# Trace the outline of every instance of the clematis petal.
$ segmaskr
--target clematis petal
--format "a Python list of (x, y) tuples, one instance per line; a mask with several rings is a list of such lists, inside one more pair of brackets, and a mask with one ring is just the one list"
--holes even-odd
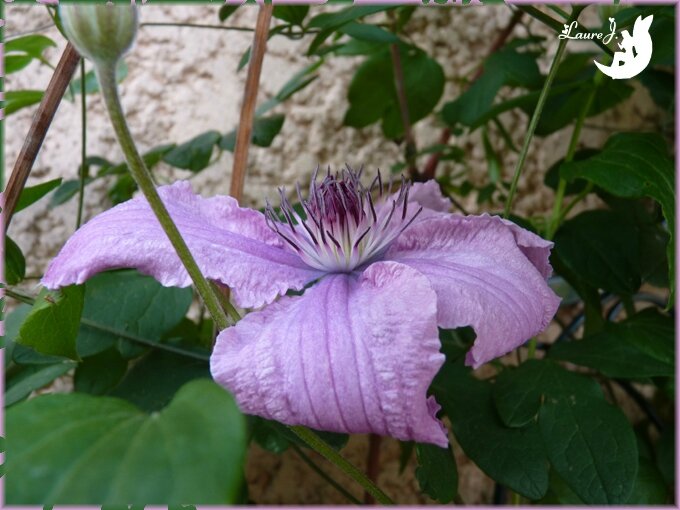
[(443, 361), (436, 323), (436, 296), (427, 279), (412, 268), (392, 262), (379, 262), (369, 266), (362, 274), (329, 274), (299, 297), (284, 297), (260, 311), (250, 313), (236, 325), (221, 332), (211, 358), (211, 371), (215, 380), (232, 392), (243, 411), (292, 425), (303, 425), (322, 430), (352, 433), (374, 433), (445, 446), (448, 442), (445, 430), (435, 416), (439, 406), (425, 393)]
[(440, 212), (448, 212), (451, 207), (451, 201), (441, 193), (441, 188), (435, 180), (430, 180), (423, 183), (413, 183), (409, 191), (409, 201), (414, 202), (429, 210)]
[[(267, 227), (263, 215), (256, 211), (239, 207), (233, 197), (221, 196), (206, 199), (194, 194), (189, 183), (180, 181), (172, 185), (159, 188), (159, 194), (195, 258), (202, 272), (207, 278), (231, 287), (236, 303), (243, 307), (258, 307), (270, 302), (289, 289), (301, 289), (309, 282), (319, 277), (321, 273), (306, 266), (295, 253), (282, 246), (278, 236)], [(53, 288), (82, 283), (94, 274), (110, 269), (128, 267), (152, 276), (164, 285), (185, 287), (191, 284), (191, 280), (146, 200), (142, 197), (130, 200), (100, 214), (83, 226), (72, 236), (49, 266), (42, 281), (46, 287)]]
[[(477, 367), (516, 348), (546, 327), (556, 312), (560, 300), (547, 285), (546, 275), (551, 270), (546, 258), (549, 250), (528, 233), (524, 234), (499, 218), (486, 215), (466, 217), (450, 214), (415, 223), (400, 236), (386, 253), (385, 258), (409, 265), (428, 277), (438, 295), (438, 325), (445, 328), (472, 326), (476, 332), (477, 338), (466, 359), (467, 364)], [(545, 250), (544, 260), (537, 256), (540, 250)]]

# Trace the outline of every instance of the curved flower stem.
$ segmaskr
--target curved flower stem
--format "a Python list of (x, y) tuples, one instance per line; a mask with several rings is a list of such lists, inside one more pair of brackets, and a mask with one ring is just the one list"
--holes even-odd
[(80, 89), (81, 99), (81, 166), (79, 174), (79, 192), (76, 225), (77, 230), (80, 226), (82, 221), (82, 217), (84, 202), (84, 192), (86, 176), (86, 162), (87, 152), (86, 148), (87, 142), (87, 110), (85, 78), (85, 61), (81, 56), (80, 63), (80, 73), (81, 85)]
[(559, 63), (566, 47), (567, 39), (561, 39), (551, 65), (550, 69), (538, 100), (536, 108), (532, 116), (517, 163), (511, 185), (508, 197), (506, 201), (503, 216), (505, 219), (509, 216), (517, 186), (533, 135), (541, 115), (544, 106), (547, 99), (550, 88), (558, 69)]
[(346, 474), (358, 483), (380, 503), (384, 505), (394, 505), (393, 501), (357, 468), (346, 460), (335, 450), (312, 431), (302, 426), (292, 426), (288, 428), (318, 453), (334, 464)]
[(124, 154), (132, 175), (148, 202), (190, 276), (200, 295), (219, 329), (226, 329), (229, 325), (229, 320), (218, 298), (207, 280), (202, 274), (194, 258), (157, 192), (150, 174), (143, 161), (136, 147), (126, 121), (120, 101), (115, 76), (115, 63), (111, 65), (95, 65), (95, 71), (99, 82), (102, 95), (117, 137)]

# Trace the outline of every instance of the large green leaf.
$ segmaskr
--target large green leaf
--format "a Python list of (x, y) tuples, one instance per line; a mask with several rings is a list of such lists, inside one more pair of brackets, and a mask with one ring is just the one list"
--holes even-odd
[(532, 500), (540, 499), (548, 489), (548, 462), (536, 423), (522, 428), (505, 427), (498, 417), (493, 404), (490, 383), (476, 379), (467, 372), (448, 361), (442, 368), (433, 383), (432, 387), (438, 401), (451, 420), (454, 435), (468, 457), (491, 478)]
[(96, 395), (106, 394), (118, 384), (125, 374), (127, 369), (128, 363), (115, 348), (111, 348), (84, 359), (77, 367), (74, 374), (74, 391)]
[(192, 293), (190, 288), (175, 288), (163, 287), (151, 277), (143, 276), (134, 271), (125, 270), (99, 274), (89, 280), (85, 287), (85, 303), (82, 316), (83, 320), (77, 339), (78, 352), (82, 357), (89, 356), (105, 350), (116, 344), (123, 354), (130, 358), (145, 352), (131, 348), (140, 344), (129, 339), (137, 338), (150, 342), (160, 342), (164, 334), (178, 324), (185, 315), (191, 303)]
[(199, 172), (208, 166), (214, 147), (220, 139), (220, 134), (216, 131), (209, 131), (199, 135), (188, 141), (175, 147), (163, 156), (163, 161), (175, 167), (189, 170), (193, 172)]
[(641, 284), (641, 273), (639, 233), (638, 227), (629, 217), (613, 211), (601, 210), (591, 210), (582, 213), (564, 223), (555, 235), (555, 253), (569, 270), (594, 287), (604, 289), (620, 295), (629, 295), (637, 291)]
[(210, 381), (195, 381), (184, 386), (169, 405), (159, 413), (148, 415), (121, 399), (77, 394), (47, 395), (19, 404), (8, 411), (6, 417), (8, 445), (5, 485), (7, 503), (12, 505), (65, 504), (128, 504), (161, 505), (186, 503), (199, 504), (227, 504), (235, 502), (240, 489), (246, 440), (245, 422), (232, 397), (224, 390)]
[(421, 490), (432, 498), (444, 504), (452, 502), (457, 493), (458, 477), (456, 462), (451, 447), (443, 448), (430, 444), (416, 444), (415, 448), (418, 464), (416, 471), (416, 477), (419, 483)]
[(62, 178), (57, 178), (34, 186), (26, 187), (22, 190), (14, 210), (15, 213), (26, 208), (34, 203), (51, 191), (59, 186), (62, 182)]
[(30, 313), (22, 325), (16, 343), (31, 347), (40, 354), (62, 356), (73, 359), (79, 359), (76, 343), (84, 301), (84, 290), (82, 286), (69, 286), (56, 291), (50, 291), (42, 289), (34, 304)]
[(162, 351), (153, 351), (136, 363), (116, 388), (110, 394), (129, 401), (147, 412), (151, 412), (159, 410), (169, 403), (177, 391), (188, 381), (201, 378), (210, 379), (210, 373), (207, 360), (201, 360)]
[[(621, 411), (607, 402), (598, 384), (590, 378), (567, 371), (555, 363), (547, 360), (529, 360), (497, 382), (498, 387), (494, 389), (497, 408), (505, 422), (518, 415), (525, 416), (538, 409), (538, 423), (544, 446), (553, 468), (575, 493), (587, 504), (621, 504), (626, 502), (632, 491), (638, 468), (638, 456), (636, 439), (632, 428)], [(505, 399), (514, 399), (517, 405), (497, 405)]]
[(675, 351), (674, 347), (675, 331), (673, 319), (659, 313), (653, 309), (647, 309), (619, 323), (606, 323), (603, 331), (590, 335), (578, 341), (556, 343), (549, 351), (549, 356), (555, 359), (568, 361), (577, 365), (585, 366), (595, 369), (612, 378), (641, 378), (661, 376), (672, 377), (675, 372)]
[(563, 165), (559, 173), (568, 180), (579, 178), (588, 180), (610, 193), (619, 197), (632, 198), (651, 197), (660, 204), (668, 224), (668, 230), (671, 235), (667, 248), (671, 289), (672, 295), (674, 288), (674, 243), (675, 221), (675, 177), (673, 160), (668, 156), (668, 151), (665, 141), (659, 135), (651, 133), (622, 133), (611, 136), (600, 153), (584, 160)]
[[(345, 125), (359, 128), (367, 126), (381, 119), (383, 133), (389, 138), (397, 138), (404, 133), (398, 99), (394, 82), (392, 60), (389, 50), (384, 50), (369, 57), (357, 70), (349, 87), (348, 98), (350, 106), (344, 117)], [(440, 65), (423, 51), (417, 48), (400, 45), (399, 49), (404, 78), (404, 86), (411, 124), (415, 123), (430, 114), (438, 102), (442, 94), (445, 80), (444, 73)]]

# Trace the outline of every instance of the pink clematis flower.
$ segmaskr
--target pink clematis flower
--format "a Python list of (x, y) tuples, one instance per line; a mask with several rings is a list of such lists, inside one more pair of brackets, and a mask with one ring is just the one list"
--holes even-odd
[[(403, 182), (399, 193), (385, 192), (379, 175), (369, 190), (361, 185), (358, 174), (349, 169), (336, 176), (328, 174), (320, 184), (313, 177), (308, 201), (300, 199), (306, 217), (299, 216), (282, 193), (281, 218), (269, 204), (265, 213), (240, 207), (231, 196), (205, 198), (194, 194), (188, 181), (159, 188), (160, 195), (206, 277), (231, 288), (237, 306), (258, 309), (219, 334), (210, 362), (214, 379), (232, 392), (244, 413), (322, 430), (352, 433), (370, 432), (444, 446), (448, 444), (447, 432), (436, 416), (439, 406), (426, 391), (443, 362), (437, 328), (472, 326), (478, 336), (465, 361), (475, 367), (512, 350), (548, 326), (560, 301), (545, 282), (551, 273), (548, 257), (552, 244), (506, 220), (488, 215), (464, 216), (448, 213), (450, 205), (434, 182), (410, 185)], [(98, 215), (74, 234), (48, 268), (42, 283), (49, 288), (81, 283), (99, 271), (130, 266), (168, 286), (188, 286), (192, 282), (144, 198), (135, 198)], [(281, 296), (290, 290), (305, 290), (301, 296)]]

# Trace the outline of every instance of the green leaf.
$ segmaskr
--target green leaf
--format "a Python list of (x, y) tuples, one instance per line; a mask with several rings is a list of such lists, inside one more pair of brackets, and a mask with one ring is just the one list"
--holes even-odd
[[(79, 180), (74, 179), (64, 181), (56, 190), (50, 199), (50, 207), (54, 207), (62, 204), (69, 200), (78, 193), (80, 184)], [(92, 179), (87, 179), (85, 183), (91, 182)]]
[(671, 302), (673, 301), (674, 285), (675, 182), (674, 165), (668, 154), (666, 143), (660, 135), (649, 133), (624, 133), (611, 136), (600, 153), (585, 160), (564, 165), (560, 174), (568, 180), (579, 178), (586, 179), (610, 193), (619, 197), (632, 198), (651, 197), (660, 204), (668, 224), (668, 230), (671, 235), (667, 248), (671, 289)]
[(219, 18), (219, 20), (223, 22), (235, 12), (239, 6), (240, 5), (224, 4), (220, 9), (218, 14)]
[(429, 444), (416, 444), (416, 452), (418, 463), (415, 474), (422, 492), (426, 493), (432, 498), (444, 504), (452, 502), (457, 493), (458, 477), (456, 462), (451, 447), (443, 448)]
[(632, 428), (621, 411), (606, 401), (598, 384), (589, 378), (568, 371), (551, 362), (534, 360), (523, 364), (518, 371), (526, 364), (547, 363), (548, 368), (539, 373), (543, 376), (532, 384), (544, 388), (545, 397), (539, 413), (538, 421), (545, 446), (552, 466), (578, 496), (587, 504), (620, 504), (626, 501), (632, 490), (638, 467), (637, 443)]
[(131, 174), (127, 173), (119, 176), (106, 193), (114, 205), (116, 205), (131, 199), (137, 189), (137, 184)]
[[(282, 128), (286, 116), (282, 114), (277, 114), (269, 116), (256, 118), (254, 121), (251, 136), (251, 142), (255, 145), (261, 147), (269, 147)], [(219, 144), (222, 149), (232, 152), (234, 151), (236, 140), (236, 129), (221, 137)]]
[(26, 67), (34, 60), (31, 56), (23, 54), (19, 55), (5, 55), (4, 60), (5, 74), (8, 75), (17, 72)]
[(82, 286), (71, 285), (56, 291), (49, 291), (43, 288), (37, 298), (29, 315), (21, 327), (17, 343), (31, 347), (41, 354), (62, 356), (72, 359), (78, 360), (79, 358), (76, 348), (76, 340), (84, 302), (84, 290)]
[(340, 28), (341, 32), (355, 39), (364, 41), (380, 43), (397, 43), (401, 40), (396, 35), (379, 26), (363, 23), (351, 22), (344, 25)]
[[(559, 184), (561, 167), (565, 162), (564, 157), (556, 162), (549, 168), (544, 177), (544, 184), (554, 190), (557, 191)], [(577, 194), (583, 190), (587, 184), (583, 179), (576, 179), (567, 183), (565, 190), (565, 196)], [(573, 161), (581, 161), (590, 157), (599, 152), (598, 150), (585, 148), (574, 153)]]
[(603, 331), (586, 337), (581, 340), (569, 342), (561, 342), (553, 345), (549, 352), (550, 358), (566, 361), (598, 370), (610, 378), (623, 378), (672, 377), (675, 372), (675, 352), (674, 348), (675, 330), (673, 320), (651, 308), (646, 309), (619, 323), (606, 323)]
[(366, 16), (394, 8), (394, 6), (364, 5), (366, 6), (351, 6), (336, 12), (320, 14), (312, 18), (308, 24), (309, 28), (318, 28), (326, 30), (330, 29), (334, 30), (350, 22)]
[(522, 364), (519, 369), (507, 368), (500, 373), (493, 387), (493, 398), (498, 414), (505, 425), (509, 427), (523, 427), (530, 423), (537, 416), (546, 389), (536, 383), (547, 377), (544, 372), (553, 368), (551, 364), (529, 361)]
[(199, 135), (188, 141), (175, 147), (163, 156), (163, 161), (175, 167), (183, 169), (189, 170), (195, 173), (200, 171), (208, 166), (215, 145), (220, 139), (220, 134), (216, 131), (209, 131)]
[(633, 490), (629, 498), (626, 502), (626, 505), (664, 505), (669, 503), (668, 493), (662, 475), (650, 460), (641, 457), (638, 473)]
[(120, 354), (117, 350), (112, 348), (85, 359), (77, 366), (74, 376), (74, 388), (76, 392), (87, 393), (94, 395), (102, 395), (107, 393), (117, 385), (126, 373), (128, 362)]
[[(192, 301), (192, 290), (188, 288), (163, 287), (151, 277), (143, 276), (134, 271), (127, 270), (101, 273), (91, 278), (85, 285), (85, 303), (82, 316), (83, 320), (77, 339), (78, 352), (83, 358), (105, 350), (118, 343), (119, 349), (128, 350), (129, 337), (136, 337), (155, 342), (160, 342), (164, 334), (182, 321)], [(142, 353), (132, 351), (133, 356)]]
[(7, 387), (5, 391), (4, 404), (7, 408), (29, 396), (32, 392), (41, 388), (51, 383), (60, 376), (64, 375), (77, 365), (73, 362), (61, 362), (53, 364), (28, 366), (22, 369), (18, 374), (7, 381)]
[(442, 112), (442, 117), (451, 127), (459, 123), (468, 126), (474, 126), (491, 109), (494, 99), (503, 85), (530, 87), (541, 87), (542, 79), (534, 57), (526, 53), (521, 53), (509, 48), (490, 56), (485, 62), (483, 74), (460, 96), (455, 100), (444, 105)]
[(475, 379), (469, 373), (447, 361), (434, 380), (432, 388), (438, 401), (450, 419), (455, 437), (468, 457), (491, 478), (524, 496), (533, 500), (540, 499), (548, 489), (548, 462), (537, 426), (533, 424), (523, 428), (513, 428), (505, 427), (498, 417), (493, 404), (490, 383)]
[(39, 34), (33, 34), (12, 39), (4, 44), (5, 73), (10, 74), (18, 71), (26, 67), (35, 59), (44, 63), (46, 62), (43, 54), (46, 49), (50, 47), (56, 47), (56, 43), (49, 38)]
[(5, 316), (4, 321), (4, 328), (5, 326), (4, 336), (0, 337), (0, 345), (4, 350), (4, 365), (6, 371), (12, 361), (13, 353), (17, 346), (15, 342), (21, 326), (31, 310), (31, 306), (27, 304), (21, 304)]
[(283, 20), (293, 25), (302, 26), (302, 24), (309, 11), (309, 5), (275, 5), (273, 9), (273, 17)]
[[(359, 128), (367, 126), (381, 119), (383, 132), (389, 138), (397, 138), (403, 134), (403, 129), (399, 105), (395, 87), (391, 55), (387, 49), (369, 57), (357, 70), (349, 87), (348, 98), (350, 106), (344, 117), (345, 125)], [(432, 112), (442, 94), (445, 78), (441, 66), (424, 52), (416, 48), (401, 46), (400, 51), (401, 61), (404, 77), (404, 86), (411, 124), (414, 124)]]
[(35, 59), (42, 59), (44, 51), (48, 48), (57, 46), (53, 40), (43, 35), (37, 34), (33, 34), (15, 38), (8, 41), (4, 44), (4, 52), (7, 56), (12, 53), (23, 53)]
[(211, 379), (208, 362), (159, 350), (151, 352), (134, 365), (117, 387), (112, 391), (110, 395), (122, 398), (148, 412), (158, 411), (168, 404), (180, 388), (186, 383), (195, 379)]
[(259, 446), (266, 450), (276, 454), (280, 454), (287, 450), (291, 444), (291, 440), (285, 436), (273, 425), (271, 421), (255, 416), (251, 416), (250, 419), (252, 437)]
[[(624, 504), (632, 491), (638, 467), (638, 458), (636, 438), (632, 428), (621, 411), (607, 402), (598, 384), (591, 379), (568, 371), (548, 360), (529, 360), (498, 379), (494, 394), (497, 410), (506, 422), (519, 423), (538, 409), (538, 423), (543, 442), (552, 467), (576, 494), (587, 504)], [(515, 402), (506, 403), (503, 399), (510, 399)]]
[(351, 6), (337, 12), (320, 14), (312, 18), (308, 24), (308, 28), (320, 28), (321, 30), (315, 37), (310, 45), (307, 54), (310, 55), (314, 54), (323, 43), (329, 37), (337, 30), (346, 24), (366, 16), (394, 8), (396, 6), (363, 5), (361, 6)]
[(25, 275), (26, 264), (24, 256), (20, 248), (10, 237), (6, 235), (4, 244), (5, 248), (5, 258), (4, 262), (5, 266), (5, 280), (8, 285), (15, 285), (24, 279)]
[(15, 213), (26, 208), (34, 203), (61, 184), (63, 178), (57, 178), (37, 185), (23, 188), (14, 211)]
[(23, 108), (39, 103), (43, 99), (44, 92), (40, 90), (19, 90), (17, 91), (6, 91), (4, 94), (4, 107), (5, 115), (8, 116)]
[(623, 296), (633, 294), (641, 286), (641, 272), (639, 242), (639, 229), (631, 219), (614, 211), (600, 210), (591, 210), (580, 214), (564, 223), (555, 235), (555, 252), (568, 269), (596, 288), (604, 289)]
[(231, 396), (211, 381), (195, 381), (184, 386), (169, 405), (159, 413), (148, 415), (123, 400), (107, 397), (97, 397), (81, 394), (68, 394), (41, 396), (11, 408), (6, 415), (8, 446), (5, 486), (7, 502), (12, 505), (59, 504), (86, 504), (91, 505), (131, 503), (149, 505), (181, 504), (190, 501), (195, 504), (227, 504), (235, 502), (240, 490), (246, 441), (245, 421)]

